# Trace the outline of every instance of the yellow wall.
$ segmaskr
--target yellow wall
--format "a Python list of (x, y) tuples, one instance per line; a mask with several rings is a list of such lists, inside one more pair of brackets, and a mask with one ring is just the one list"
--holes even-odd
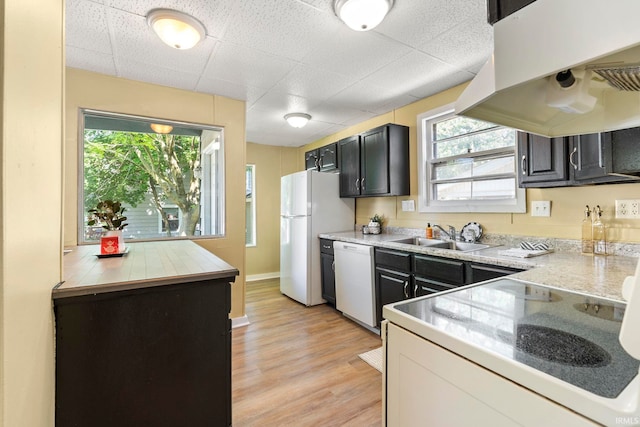
[[(418, 191), (417, 170), (417, 115), (455, 101), (466, 85), (464, 84), (377, 117), (302, 147), (298, 149), (298, 161), (301, 169), (304, 152), (386, 123), (396, 123), (410, 127), (410, 169), (411, 195), (406, 197), (393, 197), (361, 198), (356, 200), (356, 223), (365, 224), (374, 213), (383, 214), (388, 220), (385, 225), (413, 228), (424, 228), (428, 222), (453, 225), (459, 228), (471, 221), (479, 222), (486, 233), (578, 239), (581, 237), (581, 222), (585, 205), (595, 206), (599, 204), (604, 211), (603, 219), (609, 226), (608, 235), (609, 241), (630, 242), (640, 242), (640, 220), (615, 220), (614, 213), (616, 199), (640, 198), (640, 184), (618, 184), (548, 189), (527, 189), (527, 213), (519, 214), (457, 213), (453, 214), (406, 212), (401, 211), (401, 200), (414, 199), (417, 208)], [(547, 200), (551, 201), (551, 217), (530, 217), (530, 201)]]
[(3, 23), (0, 27), (2, 117), (0, 139), (0, 359), (0, 426), (54, 426), (54, 340), (51, 289), (61, 279), (62, 145), (63, 66), (63, 2), (59, 0), (6, 0), (1, 2), (0, 13)]
[(246, 151), (245, 140), (245, 102), (222, 97), (192, 92), (102, 75), (74, 69), (67, 69), (65, 156), (64, 245), (75, 245), (77, 241), (77, 206), (78, 186), (77, 182), (78, 148), (78, 108), (89, 108), (97, 110), (220, 126), (224, 127), (225, 174), (226, 190), (226, 234), (224, 238), (194, 240), (199, 244), (240, 270), (240, 275), (232, 286), (232, 306), (231, 317), (244, 316), (245, 217), (244, 213), (245, 195), (244, 183)]
[(299, 170), (297, 162), (297, 149), (291, 148), (247, 143), (247, 163), (256, 165), (256, 203), (257, 231), (256, 246), (246, 248), (246, 276), (256, 275), (277, 275), (279, 271), (280, 224), (279, 220), (280, 206), (280, 177)]

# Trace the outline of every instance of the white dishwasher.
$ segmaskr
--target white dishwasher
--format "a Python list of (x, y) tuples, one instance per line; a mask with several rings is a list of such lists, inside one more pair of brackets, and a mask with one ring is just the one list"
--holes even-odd
[(336, 308), (345, 315), (367, 326), (376, 327), (374, 285), (373, 247), (369, 246), (336, 241), (334, 245), (336, 296)]

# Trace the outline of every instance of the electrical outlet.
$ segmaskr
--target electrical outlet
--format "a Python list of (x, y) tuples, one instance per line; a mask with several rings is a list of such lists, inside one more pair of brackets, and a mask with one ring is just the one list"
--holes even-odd
[(622, 219), (640, 219), (640, 200), (636, 199), (626, 199), (622, 200), (615, 200), (615, 217)]
[(535, 216), (548, 217), (550, 216), (550, 201), (531, 201), (531, 216)]

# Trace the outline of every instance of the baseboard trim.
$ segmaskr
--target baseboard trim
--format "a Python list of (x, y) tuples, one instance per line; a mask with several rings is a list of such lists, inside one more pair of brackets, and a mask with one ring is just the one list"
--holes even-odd
[(247, 326), (251, 323), (246, 315), (240, 317), (234, 318), (231, 319), (231, 323), (232, 329)]
[(278, 272), (272, 272), (270, 273), (266, 273), (251, 275), (247, 275), (245, 279), (246, 282), (251, 282), (265, 280), (271, 279), (275, 279), (280, 277), (280, 273)]

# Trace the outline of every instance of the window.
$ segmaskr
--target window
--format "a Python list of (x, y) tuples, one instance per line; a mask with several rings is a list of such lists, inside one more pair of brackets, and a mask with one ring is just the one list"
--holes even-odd
[(424, 212), (526, 212), (525, 190), (518, 188), (516, 175), (517, 169), (516, 160), (517, 130), (474, 119), (455, 115), (452, 105), (417, 116), (420, 142), (418, 159), (419, 183), (419, 211)]
[(102, 200), (118, 200), (125, 207), (128, 224), (123, 231), (125, 239), (144, 239), (191, 238), (199, 236), (224, 236), (224, 207), (223, 128), (86, 110), (82, 110), (80, 131), (79, 224), (79, 243), (91, 243), (98, 240), (103, 230), (99, 227), (87, 227), (87, 211)]
[(255, 165), (250, 164), (246, 165), (245, 176), (246, 198), (245, 208), (246, 210), (246, 228), (245, 243), (247, 247), (251, 247), (256, 246), (256, 205), (255, 182)]

